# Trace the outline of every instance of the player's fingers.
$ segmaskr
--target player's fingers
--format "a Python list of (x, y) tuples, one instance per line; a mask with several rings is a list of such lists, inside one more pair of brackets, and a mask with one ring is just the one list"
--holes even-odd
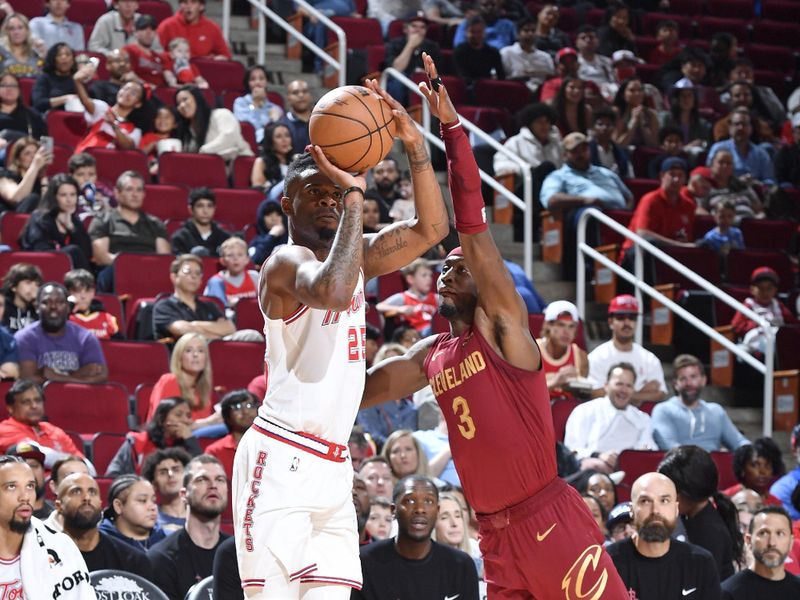
[(315, 145), (310, 145), (305, 148), (312, 156), (312, 157), (323, 172), (323, 173), (328, 174), (333, 167), (320, 147)]

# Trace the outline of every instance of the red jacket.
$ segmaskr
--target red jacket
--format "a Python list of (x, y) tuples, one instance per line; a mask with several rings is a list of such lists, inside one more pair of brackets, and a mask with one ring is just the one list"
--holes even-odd
[(222, 464), (229, 480), (232, 480), (233, 464), (237, 446), (237, 443), (234, 439), (232, 434), (229, 434), (224, 437), (211, 444), (206, 448), (205, 453), (216, 457)]
[(221, 55), (231, 60), (232, 55), (225, 41), (220, 28), (217, 24), (202, 14), (196, 23), (188, 24), (181, 13), (177, 13), (161, 22), (157, 29), (158, 36), (163, 48), (168, 48), (170, 40), (179, 37), (185, 38), (189, 41), (191, 56), (194, 58)]
[(0, 453), (4, 455), (9, 447), (22, 441), (33, 441), (42, 446), (66, 453), (83, 456), (82, 452), (77, 448), (68, 434), (62, 429), (50, 423), (42, 421), (37, 425), (38, 431), (32, 427), (24, 424), (12, 417), (0, 422)]
[[(756, 322), (748, 318), (741, 313), (737, 311), (731, 323), (734, 333), (737, 339), (741, 338), (749, 331), (757, 326)], [(776, 298), (773, 301), (780, 311), (784, 324), (797, 324), (798, 321), (785, 305)], [(757, 302), (752, 297), (745, 299), (744, 304), (759, 313)]]

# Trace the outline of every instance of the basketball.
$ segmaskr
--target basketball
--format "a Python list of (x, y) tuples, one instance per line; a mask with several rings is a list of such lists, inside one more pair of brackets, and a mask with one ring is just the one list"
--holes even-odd
[(328, 159), (336, 166), (346, 172), (359, 173), (373, 167), (385, 157), (391, 150), (395, 133), (395, 125), (389, 104), (366, 87), (351, 85), (337, 88), (327, 93), (316, 103), (309, 120), (309, 134), (311, 143), (320, 147)]

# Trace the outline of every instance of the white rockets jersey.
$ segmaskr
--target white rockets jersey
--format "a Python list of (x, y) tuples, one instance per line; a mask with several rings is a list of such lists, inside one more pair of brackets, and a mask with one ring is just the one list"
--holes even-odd
[(264, 333), (266, 341), (265, 362), (267, 381), (267, 394), (259, 410), (259, 416), (292, 431), (302, 431), (342, 445), (347, 444), (362, 397), (365, 383), (366, 339), (364, 280), (362, 271), (359, 275), (349, 309), (340, 313), (332, 310), (314, 309), (303, 304), (287, 319), (269, 319), (261, 307), (265, 322)]

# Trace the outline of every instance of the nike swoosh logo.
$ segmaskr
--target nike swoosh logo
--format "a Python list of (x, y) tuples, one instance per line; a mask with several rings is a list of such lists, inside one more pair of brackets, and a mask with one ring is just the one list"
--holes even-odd
[(556, 526), (557, 523), (552, 523), (554, 524), (542, 534), (537, 532), (536, 537), (538, 542), (542, 542), (552, 531)]
[[(437, 357), (444, 353), (444, 351), (438, 351), (432, 355), (431, 360), (432, 361), (436, 360)], [(445, 600), (453, 600), (446, 597)]]
[(694, 588), (688, 589), (682, 589), (682, 596), (687, 596), (693, 593), (697, 589), (695, 586)]
[(460, 594), (457, 594), (453, 596), (446, 596), (445, 595), (444, 600), (457, 600), (455, 599), (459, 598)]

